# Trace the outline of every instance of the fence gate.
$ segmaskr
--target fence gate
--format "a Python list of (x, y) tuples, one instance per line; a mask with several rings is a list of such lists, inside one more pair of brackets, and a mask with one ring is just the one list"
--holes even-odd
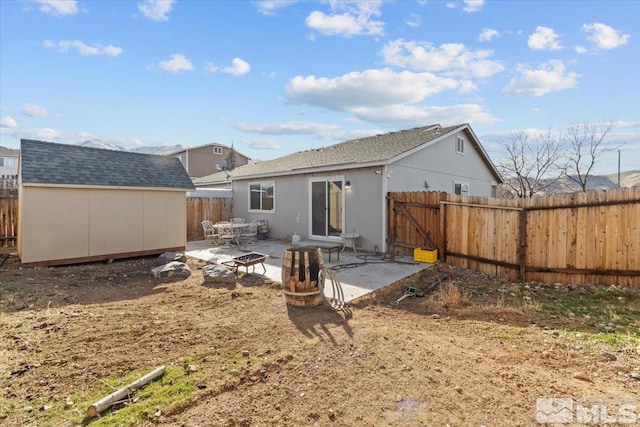
[(389, 252), (407, 255), (413, 255), (413, 250), (418, 247), (430, 250), (438, 249), (441, 245), (440, 226), (440, 201), (442, 193), (426, 192), (409, 192), (405, 193), (391, 193), (387, 196), (388, 212), (388, 236), (387, 240)]

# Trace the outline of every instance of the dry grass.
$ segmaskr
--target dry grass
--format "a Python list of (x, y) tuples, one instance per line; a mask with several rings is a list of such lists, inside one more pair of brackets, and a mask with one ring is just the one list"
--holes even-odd
[(459, 287), (450, 281), (444, 284), (440, 284), (436, 296), (443, 305), (443, 307), (454, 308), (463, 307), (468, 305), (471, 303), (471, 299), (469, 295), (466, 291), (461, 291)]

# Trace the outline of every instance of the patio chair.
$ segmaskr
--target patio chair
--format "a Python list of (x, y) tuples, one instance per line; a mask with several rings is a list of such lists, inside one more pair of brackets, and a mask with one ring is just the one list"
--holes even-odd
[(243, 218), (231, 218), (230, 221), (232, 223), (238, 224), (242, 224), (245, 223), (245, 219)]
[(244, 242), (247, 244), (255, 243), (253, 239), (257, 237), (258, 232), (257, 232), (259, 221), (255, 220), (250, 222), (247, 226), (243, 228), (239, 238), (246, 241)]
[(203, 226), (204, 235), (205, 239), (210, 239), (214, 237), (215, 231), (212, 221), (208, 220), (205, 220), (201, 222), (202, 228)]
[(230, 243), (235, 240), (239, 246), (239, 241), (240, 229), (234, 229), (232, 223), (228, 222), (221, 222), (217, 223), (213, 226), (217, 229), (219, 243), (226, 247), (230, 246)]

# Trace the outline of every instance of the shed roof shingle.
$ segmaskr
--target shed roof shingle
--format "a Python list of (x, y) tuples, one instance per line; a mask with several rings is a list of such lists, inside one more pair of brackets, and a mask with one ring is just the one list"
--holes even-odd
[(196, 188), (178, 158), (95, 148), (22, 139), (20, 167), (22, 182), (28, 184), (43, 184), (134, 187), (189, 189)]

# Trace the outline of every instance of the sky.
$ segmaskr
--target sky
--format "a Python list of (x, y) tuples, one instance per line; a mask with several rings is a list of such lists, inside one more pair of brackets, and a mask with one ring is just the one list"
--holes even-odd
[(131, 150), (143, 146), (224, 144), (253, 159), (268, 160), (298, 151), (330, 145), (349, 139), (439, 123), (444, 126), (468, 122), (495, 163), (503, 156), (502, 143), (515, 132), (562, 131), (571, 123), (615, 123), (606, 141), (611, 151), (598, 162), (595, 173), (614, 173), (619, 170), (640, 169), (640, 33), (636, 18), (640, 15), (640, 1), (527, 1), (457, 0), (333, 1), (59, 0), (0, 0), (0, 144), (17, 149), (22, 138), (74, 144), (98, 138)]

